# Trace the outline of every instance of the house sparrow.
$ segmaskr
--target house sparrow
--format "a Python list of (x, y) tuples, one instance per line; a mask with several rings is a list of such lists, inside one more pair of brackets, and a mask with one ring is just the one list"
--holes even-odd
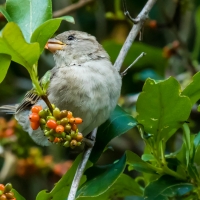
[[(83, 119), (83, 123), (78, 127), (80, 132), (85, 136), (91, 132), (94, 128), (99, 126), (107, 120), (114, 109), (120, 96), (121, 84), (121, 77), (118, 71), (113, 66), (107, 53), (97, 41), (95, 37), (87, 33), (79, 31), (67, 31), (49, 40), (48, 41), (46, 48), (52, 52), (55, 60), (55, 66), (51, 71), (51, 78), (47, 93), (50, 102), (56, 105), (61, 110), (67, 109), (71, 111), (75, 117), (79, 117)], [(15, 114), (15, 117), (24, 130), (28, 132), (32, 139), (38, 144), (46, 146), (51, 144), (45, 136), (40, 128), (36, 130), (32, 130), (28, 116), (29, 116), (31, 108), (34, 104), (40, 105), (44, 108), (47, 107), (44, 101), (38, 96), (30, 91), (26, 95), (22, 103), (14, 106), (4, 106), (0, 107), (0, 111), (2, 111)]]

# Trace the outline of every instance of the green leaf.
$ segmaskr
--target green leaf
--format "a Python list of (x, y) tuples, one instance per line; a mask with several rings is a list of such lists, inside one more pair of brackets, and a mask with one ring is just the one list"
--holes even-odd
[(7, 73), (7, 71), (10, 65), (11, 60), (11, 56), (6, 54), (0, 54), (0, 83), (3, 81)]
[[(107, 200), (114, 199), (114, 197), (121, 198), (128, 196), (134, 195), (138, 196), (142, 196), (143, 194), (143, 190), (134, 179), (124, 174), (121, 174), (113, 185), (108, 185), (108, 190), (107, 190), (101, 194), (97, 196), (92, 197), (88, 197), (87, 195), (87, 200), (93, 199), (98, 200)], [(78, 197), (77, 200), (78, 200), (85, 199), (85, 195), (84, 197)]]
[(126, 152), (127, 158), (127, 164), (131, 166), (133, 171), (133, 169), (140, 172), (155, 174), (156, 174), (156, 171), (152, 169), (148, 163), (143, 161), (138, 155), (130, 151), (128, 151)]
[(33, 33), (31, 37), (31, 42), (38, 42), (40, 45), (40, 52), (42, 52), (47, 41), (56, 31), (60, 25), (61, 21), (63, 20), (67, 21), (71, 23), (74, 23), (74, 18), (70, 16), (63, 16), (63, 17), (52, 19), (49, 20), (45, 22), (38, 27), (37, 28)]
[(32, 65), (36, 63), (38, 61), (39, 57), (39, 44), (37, 43), (29, 44), (25, 41), (21, 31), (18, 26), (14, 23), (13, 22), (9, 22), (5, 27), (2, 32), (2, 36), (0, 38), (0, 53), (7, 54), (11, 56), (13, 61), (17, 62), (18, 63), (27, 68), (28, 71), (30, 71), (32, 67)]
[(11, 18), (3, 6), (0, 6), (0, 13), (2, 13), (4, 17), (5, 17), (8, 22), (11, 22), (13, 20)]
[(12, 189), (12, 193), (13, 192), (16, 199), (17, 200), (25, 200), (25, 198), (20, 195), (15, 189)]
[(46, 91), (48, 88), (50, 81), (51, 75), (52, 75), (51, 71), (47, 71), (43, 77), (42, 76), (41, 82), (42, 88)]
[(155, 157), (151, 154), (143, 154), (142, 156), (142, 160), (145, 161), (155, 161)]
[(186, 165), (188, 166), (190, 159), (191, 142), (190, 139), (190, 130), (188, 124), (184, 123), (182, 126), (183, 129), (184, 141), (186, 148), (186, 156), (185, 154), (186, 158)]
[(200, 86), (199, 82), (200, 78), (200, 72), (197, 72), (193, 77), (191, 83), (189, 83), (182, 92), (182, 95), (188, 96), (190, 98), (192, 105), (196, 103), (200, 98)]
[(90, 159), (94, 164), (98, 159), (106, 146), (110, 140), (111, 140), (115, 137), (119, 136), (136, 126), (137, 124), (136, 120), (130, 115), (124, 111), (121, 107), (117, 106), (113, 112), (108, 120), (102, 125), (98, 128), (98, 131), (95, 145), (91, 154)]
[(168, 200), (168, 197), (176, 197), (176, 196), (180, 198), (180, 196), (182, 196), (190, 192), (194, 187), (192, 184), (188, 183), (181, 182), (176, 179), (173, 177), (166, 175), (164, 176), (163, 176), (159, 179), (150, 183), (145, 189), (144, 195), (145, 199), (146, 200)]
[(126, 165), (126, 155), (124, 155), (119, 161), (114, 164), (103, 173), (91, 180), (82, 185), (82, 187), (78, 190), (77, 197), (76, 199), (79, 200), (87, 198), (87, 200), (92, 199), (102, 199), (97, 197), (108, 191), (109, 188), (113, 186), (113, 185), (117, 180), (122, 173)]
[(196, 34), (194, 45), (193, 55), (192, 55), (194, 60), (197, 60), (200, 52), (200, 25), (199, 21), (200, 17), (200, 6), (196, 9), (195, 18), (196, 32), (195, 36)]
[(25, 0), (7, 0), (6, 3), (6, 9), (12, 20), (13, 21), (20, 27), (27, 42), (29, 42), (32, 34), (36, 28), (42, 24), (44, 22), (52, 18), (52, 9), (51, 0)]
[[(67, 197), (73, 180), (75, 174), (79, 163), (80, 163), (82, 156), (82, 154), (80, 154), (76, 159), (74, 162), (72, 166), (62, 178), (57, 182), (52, 190), (48, 193), (44, 190), (40, 191), (37, 196), (36, 199), (37, 200), (51, 200), (66, 200)], [(80, 186), (84, 182), (86, 181), (86, 177), (84, 175), (81, 180)], [(91, 166), (92, 166), (92, 163), (90, 162), (88, 162), (85, 170)]]
[(171, 77), (166, 80), (162, 81), (156, 81), (151, 79), (147, 79), (143, 87), (143, 91), (139, 96), (136, 105), (136, 109), (138, 114), (137, 118), (138, 122), (144, 126), (144, 130), (148, 133), (152, 134), (155, 140), (158, 142), (163, 139), (168, 140), (171, 136), (188, 118), (191, 110), (191, 106), (190, 99), (187, 97), (180, 95), (180, 86), (176, 79)]

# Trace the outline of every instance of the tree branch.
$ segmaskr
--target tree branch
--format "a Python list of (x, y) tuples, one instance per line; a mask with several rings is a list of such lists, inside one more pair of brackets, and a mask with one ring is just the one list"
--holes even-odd
[(136, 19), (137, 20), (137, 24), (134, 24), (123, 46), (115, 62), (114, 67), (116, 67), (120, 72), (121, 67), (126, 56), (133, 42), (143, 26), (143, 25), (145, 21), (148, 17), (148, 15), (151, 9), (156, 2), (158, 0), (148, 0), (148, 1), (142, 10), (139, 14)]
[(68, 6), (64, 8), (53, 12), (53, 17), (59, 17), (70, 13), (73, 12), (78, 9), (85, 6), (86, 5), (91, 3), (95, 1), (96, 0), (79, 0), (78, 2)]
[[(82, 176), (84, 172), (86, 165), (92, 151), (93, 147), (93, 146), (89, 147), (88, 147), (83, 154), (83, 156), (81, 162), (79, 164), (77, 169), (72, 183), (71, 186), (68, 197), (68, 200), (74, 200), (76, 195), (77, 190)], [(92, 131), (91, 136), (91, 137), (95, 144), (95, 142), (97, 132), (97, 128), (96, 128)]]

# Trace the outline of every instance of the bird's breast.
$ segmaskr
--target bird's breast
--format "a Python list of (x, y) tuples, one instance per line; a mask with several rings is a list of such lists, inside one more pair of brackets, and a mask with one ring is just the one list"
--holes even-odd
[(76, 65), (68, 67), (63, 67), (54, 69), (53, 74), (50, 85), (48, 90), (49, 96), (50, 101), (62, 110), (66, 109), (72, 111), (75, 117), (80, 117), (83, 119), (83, 123), (79, 127), (79, 131), (86, 135), (96, 127), (103, 123), (109, 116), (115, 107), (120, 94), (121, 84), (121, 78), (119, 74), (113, 67), (109, 61), (102, 61), (94, 62), (96, 61), (91, 61), (80, 65)]

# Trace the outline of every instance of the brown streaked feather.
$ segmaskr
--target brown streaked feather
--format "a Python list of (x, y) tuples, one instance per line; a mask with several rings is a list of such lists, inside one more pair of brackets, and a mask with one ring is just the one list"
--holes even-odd
[(16, 112), (19, 112), (25, 110), (27, 108), (29, 108), (35, 104), (40, 98), (38, 95), (33, 92), (33, 90), (29, 90), (31, 91), (27, 92), (23, 100), (22, 99), (22, 103), (17, 107)]

